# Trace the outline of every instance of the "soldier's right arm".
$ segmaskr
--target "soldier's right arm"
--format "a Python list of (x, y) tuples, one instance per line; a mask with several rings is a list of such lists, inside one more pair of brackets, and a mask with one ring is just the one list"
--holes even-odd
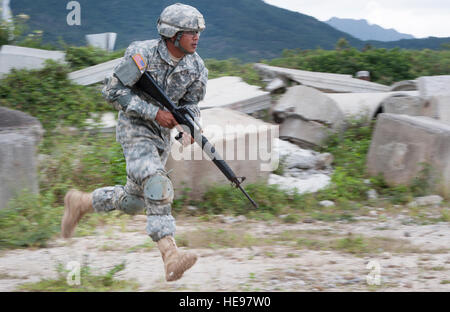
[(146, 120), (155, 120), (159, 107), (151, 102), (148, 102), (140, 98), (131, 88), (133, 84), (137, 82), (142, 74), (133, 62), (132, 56), (139, 54), (144, 57), (144, 52), (137, 44), (133, 43), (126, 51), (122, 60), (115, 68), (113, 74), (105, 79), (104, 86), (102, 90), (103, 97), (118, 110), (123, 110), (128, 115)]

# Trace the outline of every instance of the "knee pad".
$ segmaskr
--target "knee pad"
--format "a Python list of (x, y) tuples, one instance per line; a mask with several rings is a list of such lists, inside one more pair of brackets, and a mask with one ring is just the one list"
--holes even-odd
[(159, 173), (153, 175), (145, 182), (144, 187), (144, 195), (145, 199), (150, 201), (152, 203), (159, 205), (163, 205), (172, 203), (174, 196), (174, 192), (171, 180), (165, 174), (157, 172)]
[(138, 197), (134, 195), (125, 195), (121, 200), (119, 205), (119, 209), (127, 214), (134, 215), (139, 213), (143, 211), (145, 207), (145, 202), (143, 198)]

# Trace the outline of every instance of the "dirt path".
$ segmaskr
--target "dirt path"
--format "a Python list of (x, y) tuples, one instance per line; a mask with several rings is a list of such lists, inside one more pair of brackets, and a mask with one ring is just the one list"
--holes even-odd
[[(322, 222), (287, 224), (278, 219), (270, 222), (244, 220), (240, 222), (224, 223), (216, 221), (202, 222), (195, 218), (177, 218), (177, 235), (180, 243), (199, 255), (198, 263), (177, 282), (165, 283), (162, 261), (158, 250), (145, 234), (145, 216), (135, 216), (125, 229), (111, 226), (99, 228), (96, 236), (76, 237), (68, 241), (57, 239), (50, 242), (48, 248), (36, 249), (9, 250), (0, 253), (0, 291), (15, 291), (19, 285), (44, 279), (57, 278), (57, 263), (64, 265), (72, 261), (88, 264), (94, 272), (105, 273), (113, 267), (125, 261), (127, 267), (116, 275), (117, 279), (133, 279), (139, 283), (139, 291), (450, 291), (450, 229), (448, 221), (429, 225), (405, 224), (404, 220), (397, 218), (382, 222), (375, 218), (351, 223), (339, 222), (328, 223)], [(375, 274), (367, 279), (368, 273), (376, 274), (379, 267), (380, 285), (369, 285), (377, 282)], [(367, 268), (369, 262), (376, 266)]]

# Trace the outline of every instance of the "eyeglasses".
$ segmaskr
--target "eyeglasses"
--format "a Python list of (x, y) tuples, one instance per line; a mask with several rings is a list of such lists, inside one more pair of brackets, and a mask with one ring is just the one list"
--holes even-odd
[(200, 32), (198, 31), (185, 31), (182, 33), (190, 36), (193, 37), (197, 35), (200, 36)]

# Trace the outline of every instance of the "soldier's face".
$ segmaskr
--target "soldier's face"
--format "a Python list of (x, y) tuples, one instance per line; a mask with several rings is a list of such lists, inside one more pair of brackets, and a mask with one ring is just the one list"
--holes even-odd
[(198, 32), (183, 32), (183, 34), (180, 40), (180, 45), (186, 50), (190, 53), (194, 53), (196, 51), (200, 35), (200, 33)]

